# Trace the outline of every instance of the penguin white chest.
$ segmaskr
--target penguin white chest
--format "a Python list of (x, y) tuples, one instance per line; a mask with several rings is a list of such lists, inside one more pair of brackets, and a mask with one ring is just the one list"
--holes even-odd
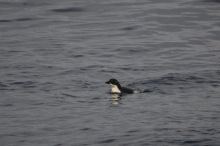
[(118, 89), (117, 85), (114, 85), (110, 83), (111, 88), (111, 92), (116, 93), (120, 93), (122, 92)]

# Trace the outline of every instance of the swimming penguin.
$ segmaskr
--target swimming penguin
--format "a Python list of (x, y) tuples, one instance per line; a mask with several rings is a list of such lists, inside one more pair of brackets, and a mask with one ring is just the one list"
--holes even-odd
[(111, 92), (114, 93), (124, 93), (133, 94), (134, 92), (134, 90), (128, 88), (122, 87), (121, 86), (117, 80), (115, 79), (110, 79), (109, 81), (105, 82), (105, 83), (110, 85), (111, 87)]

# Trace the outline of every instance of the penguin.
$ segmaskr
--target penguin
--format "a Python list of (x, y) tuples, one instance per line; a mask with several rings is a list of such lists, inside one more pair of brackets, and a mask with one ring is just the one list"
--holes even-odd
[(120, 83), (115, 79), (110, 79), (109, 81), (105, 82), (105, 83), (110, 85), (111, 87), (111, 92), (114, 93), (122, 93), (133, 94), (134, 92), (134, 90), (132, 89), (127, 88), (123, 87), (121, 87)]

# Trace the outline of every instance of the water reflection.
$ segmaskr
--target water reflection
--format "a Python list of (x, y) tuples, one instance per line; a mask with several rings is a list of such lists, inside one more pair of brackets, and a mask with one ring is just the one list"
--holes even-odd
[(113, 93), (112, 96), (111, 100), (110, 98), (112, 104), (117, 105), (117, 104), (121, 104), (120, 100), (121, 102), (121, 96), (122, 95)]

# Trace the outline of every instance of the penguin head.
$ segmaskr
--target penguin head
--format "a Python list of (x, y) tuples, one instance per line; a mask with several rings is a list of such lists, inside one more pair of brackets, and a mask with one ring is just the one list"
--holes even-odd
[(117, 86), (119, 90), (121, 87), (121, 86), (117, 80), (115, 79), (111, 79), (108, 81), (104, 83), (111, 85), (112, 86)]

